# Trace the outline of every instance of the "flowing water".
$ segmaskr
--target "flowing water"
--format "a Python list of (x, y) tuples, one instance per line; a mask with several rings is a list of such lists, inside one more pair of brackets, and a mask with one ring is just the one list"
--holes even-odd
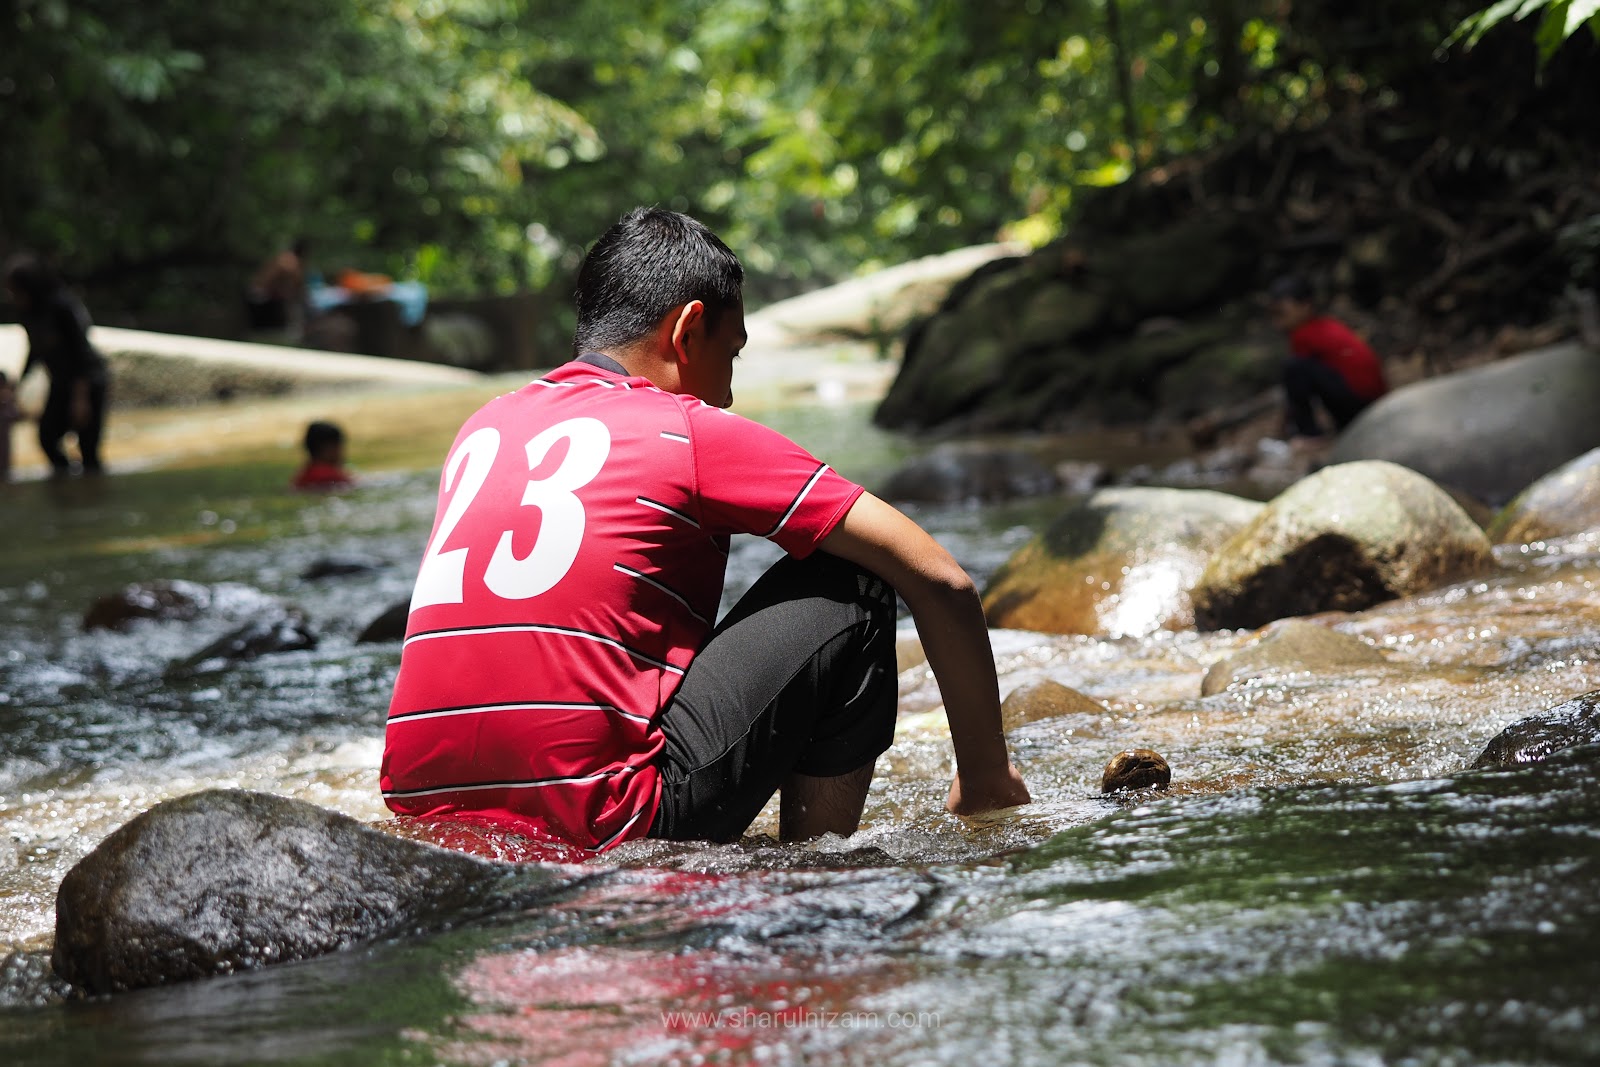
[[(1037, 802), (1001, 817), (962, 821), (942, 812), (952, 761), (936, 692), (923, 666), (902, 673), (902, 722), (854, 838), (778, 847), (769, 811), (737, 846), (630, 844), (594, 862), (617, 874), (557, 906), (257, 972), (97, 1000), (66, 999), (48, 972), (55, 889), (66, 870), (110, 831), (157, 801), (216, 785), (273, 791), (374, 821), (386, 818), (375, 783), (397, 643), (357, 644), (354, 636), (387, 606), (405, 597), (431, 520), (437, 463), (461, 411), (418, 426), (385, 471), (345, 497), (288, 495), (283, 452), (84, 482), (1, 485), (0, 635), (0, 1063), (565, 1063), (1594, 1064), (1600, 1053), (1600, 754), (1583, 748), (1521, 771), (1464, 771), (1505, 723), (1600, 686), (1600, 538), (1586, 537), (1503, 552), (1497, 575), (1325, 622), (1383, 649), (1385, 662), (1331, 674), (1283, 673), (1200, 698), (1205, 669), (1252, 640), (1238, 632), (1096, 639), (995, 631), (1002, 692), (1048, 677), (1099, 698), (1107, 710), (1034, 722), (1012, 732), (1013, 751)], [(764, 415), (869, 486), (882, 479), (908, 448), (869, 429), (860, 408), (808, 407)], [(916, 513), (981, 580), (1061, 502), (920, 509)], [(277, 602), (299, 605), (322, 637), (317, 648), (180, 676), (166, 668)], [(80, 629), (87, 604), (129, 582), (167, 578), (206, 583), (214, 602), (196, 621), (142, 622), (123, 634)], [(1173, 764), (1172, 790), (1116, 804), (1097, 795), (1101, 766), (1118, 750), (1154, 747)], [(730, 598), (774, 556), (752, 539), (735, 546)], [(313, 581), (301, 577), (318, 559), (367, 559), (372, 570)]]

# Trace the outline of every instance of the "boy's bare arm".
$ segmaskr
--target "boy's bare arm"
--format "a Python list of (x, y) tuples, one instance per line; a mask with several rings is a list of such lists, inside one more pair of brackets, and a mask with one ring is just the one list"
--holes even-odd
[(1010, 762), (1001, 724), (997, 678), (979, 595), (969, 576), (939, 543), (899, 510), (865, 492), (819, 547), (869, 569), (893, 586), (910, 608), (927, 657), (943, 695), (957, 762), (957, 774), (946, 805), (951, 812), (964, 814), (1029, 803), (1028, 789)]

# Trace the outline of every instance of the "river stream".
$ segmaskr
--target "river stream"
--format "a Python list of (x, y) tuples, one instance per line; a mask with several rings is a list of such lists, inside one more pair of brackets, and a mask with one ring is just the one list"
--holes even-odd
[[(1510, 721), (1600, 687), (1600, 537), (1501, 549), (1498, 574), (1326, 622), (1381, 649), (1386, 661), (1332, 674), (1284, 673), (1201, 698), (1205, 669), (1253, 640), (1248, 632), (1103, 638), (993, 632), (1002, 692), (1049, 678), (1098, 698), (1108, 709), (1028, 723), (1010, 736), (1035, 804), (977, 821), (943, 813), (952, 760), (938, 697), (924, 666), (903, 672), (901, 725), (855, 837), (778, 847), (770, 809), (736, 846), (629, 844), (596, 861), (619, 875), (555, 906), (293, 965), (98, 1000), (64, 999), (48, 972), (55, 888), (71, 865), (118, 825), (158, 801), (217, 785), (271, 791), (373, 821), (386, 819), (375, 781), (398, 643), (356, 644), (361, 628), (408, 592), (432, 516), (438, 459), (463, 411), (417, 429), (404, 456), (343, 497), (293, 496), (282, 453), (76, 482), (0, 485), (5, 527), (0, 591), (0, 1062), (33, 1064), (332, 1063), (1415, 1064), (1592, 1064), (1600, 1053), (1600, 754), (1582, 748), (1521, 771), (1467, 772), (1482, 745)], [(911, 446), (872, 431), (860, 406), (814, 406), (757, 412), (869, 486), (880, 484)], [(1062, 502), (914, 509), (982, 583)], [(179, 676), (166, 669), (275, 602), (299, 605), (321, 637), (317, 648)], [(80, 628), (88, 603), (133, 581), (180, 578), (210, 586), (212, 607), (193, 622), (141, 622), (123, 634)], [(1131, 746), (1156, 748), (1173, 766), (1172, 789), (1115, 803), (1097, 792), (1105, 760)], [(732, 554), (729, 601), (775, 557), (770, 545), (745, 538)], [(368, 560), (371, 570), (312, 581), (301, 576), (324, 558)]]

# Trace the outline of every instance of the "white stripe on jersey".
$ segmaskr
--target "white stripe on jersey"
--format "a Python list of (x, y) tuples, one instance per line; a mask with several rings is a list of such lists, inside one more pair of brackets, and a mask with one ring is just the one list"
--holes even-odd
[(793, 515), (814, 486), (830, 468), (826, 463), (818, 468), (800, 491), (786, 512), (774, 527), (761, 536), (768, 538), (775, 536), (780, 531)]
[(474, 636), (522, 632), (546, 633), (587, 639), (613, 647), (636, 659), (675, 674), (683, 675), (685, 669), (650, 656), (615, 639), (602, 635), (564, 627), (534, 624), (509, 624), (496, 626), (470, 627), (419, 633), (405, 639), (402, 647), (407, 647), (418, 641), (453, 637)]
[(696, 528), (700, 528), (700, 523), (691, 516), (659, 502), (643, 497), (637, 497), (636, 502), (674, 517), (688, 523)]
[(383, 796), (398, 797), (416, 797), (450, 793), (510, 789), (537, 788), (552, 785), (577, 784), (602, 780), (620, 771), (607, 771), (591, 775), (543, 779), (499, 781), (478, 783), (452, 784), (413, 790), (392, 790), (383, 792)]
[(662, 583), (641, 572), (616, 562), (614, 569), (619, 572), (642, 581), (666, 594), (684, 606), (694, 618), (704, 624), (709, 626), (710, 622), (696, 610), (686, 597)]
[(646, 725), (650, 723), (649, 717), (626, 711), (609, 704), (560, 702), (530, 702), (487, 705), (477, 705), (420, 712), (406, 713), (388, 718), (389, 723), (403, 723), (428, 719), (523, 710), (590, 710), (611, 712)]

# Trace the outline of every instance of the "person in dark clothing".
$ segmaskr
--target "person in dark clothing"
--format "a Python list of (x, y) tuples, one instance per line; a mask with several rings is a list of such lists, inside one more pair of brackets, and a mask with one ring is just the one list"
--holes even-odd
[(1310, 285), (1302, 278), (1290, 276), (1279, 279), (1269, 290), (1269, 308), (1273, 323), (1287, 335), (1292, 353), (1283, 366), (1286, 431), (1295, 438), (1319, 438), (1324, 432), (1314, 408), (1318, 403), (1326, 411), (1336, 431), (1342, 431), (1363, 410), (1389, 390), (1379, 358), (1363, 340), (1340, 321), (1318, 311)]
[(68, 432), (76, 437), (82, 473), (90, 474), (102, 471), (100, 447), (106, 412), (109, 377), (105, 359), (89, 342), (90, 317), (80, 300), (41, 261), (31, 256), (18, 256), (6, 265), (5, 286), (29, 340), (29, 352), (18, 383), (36, 367), (44, 368), (50, 383), (47, 399), (37, 421), (39, 443), (57, 477), (64, 476), (72, 469), (62, 443)]

